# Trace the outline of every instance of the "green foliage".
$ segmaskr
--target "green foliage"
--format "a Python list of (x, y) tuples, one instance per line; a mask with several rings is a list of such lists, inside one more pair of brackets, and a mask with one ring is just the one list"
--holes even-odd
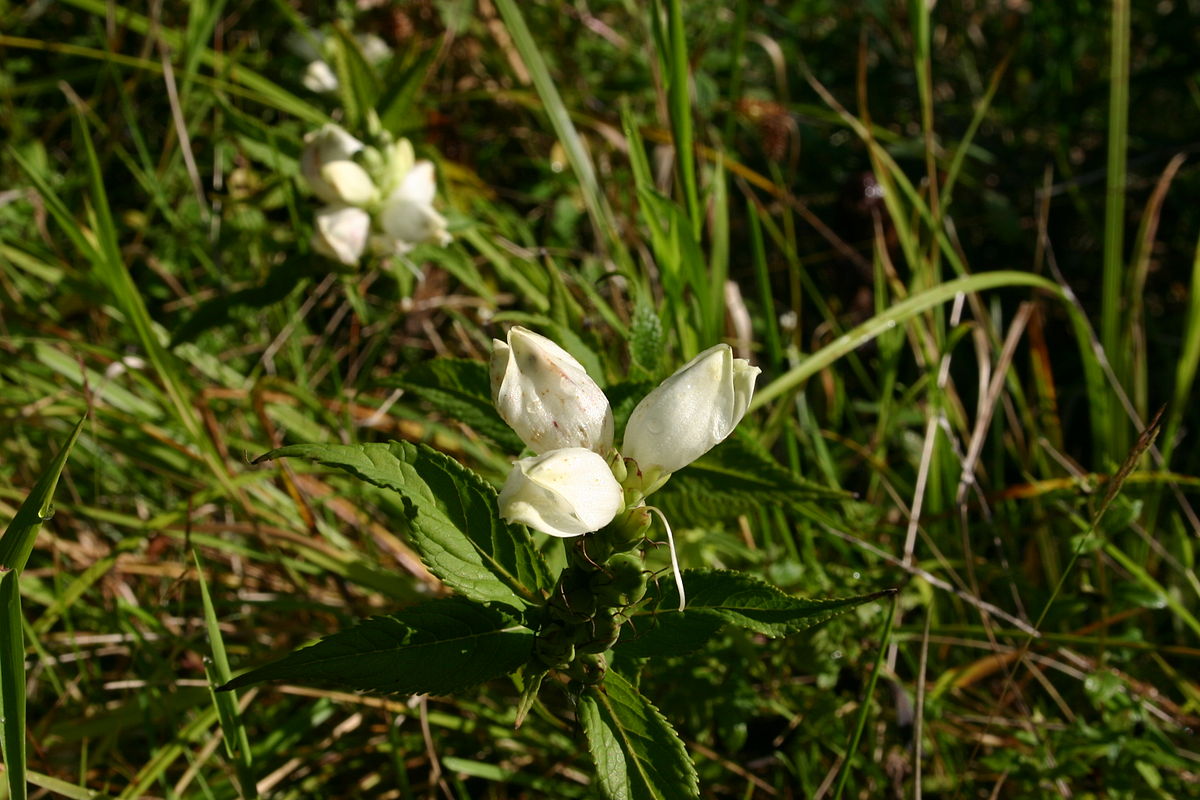
[[(25, 566), (1, 576), (4, 702), (27, 704), (25, 723), (5, 712), (5, 742), (28, 742), (29, 789), (71, 797), (247, 797), (256, 781), (273, 797), (591, 797), (603, 792), (573, 714), (617, 718), (600, 703), (633, 683), (689, 745), (658, 736), (666, 764), (691, 760), (706, 798), (816, 796), (856, 796), (1186, 797), (1196, 794), (1197, 622), (1195, 375), (1200, 356), (1199, 168), (1179, 151), (1199, 127), (1194, 6), (1184, 3), (1005, 4), (668, 2), (512, 3), (315, 4), (198, 2), (145, 9), (95, 0), (0, 9), (0, 89), (7, 147), (0, 148), (0, 529), (0, 564)], [(490, 410), (484, 365), (490, 340), (515, 321), (558, 339), (607, 385), (618, 425), (672, 365), (721, 340), (764, 369), (752, 412), (735, 438), (651, 496), (673, 525), (690, 601), (679, 613), (664, 546), (586, 582), (602, 601), (593, 610), (571, 593), (572, 649), (613, 648), (579, 655), (572, 676), (528, 669), (543, 602), (564, 562), (560, 541), (480, 522), (495, 493), (466, 470), (494, 481), (521, 447)], [(373, 615), (405, 615), (449, 584), (523, 626), (523, 675), (420, 700), (341, 693), (309, 674), (214, 697), (207, 686), (246, 668)], [(409, 138), (437, 166), (438, 202), (456, 241), (336, 271), (310, 248), (316, 202), (298, 179), (302, 136), (329, 120)], [(407, 440), (383, 460), (336, 456), (403, 488), (377, 486), (292, 462), (255, 470), (253, 455), (292, 441), (375, 447)], [(335, 93), (308, 91), (294, 36), (314, 42), (341, 82)], [(879, 642), (889, 599), (834, 608), (801, 598), (862, 597), (899, 585), (890, 642)], [(43, 472), (71, 437), (77, 442), (50, 511)], [(1128, 445), (1165, 402), (1162, 436), (1130, 460)], [(638, 763), (610, 749), (608, 762), (637, 798)], [(363, 35), (379, 37), (391, 53), (368, 59)]]
[[(679, 594), (673, 583), (662, 581), (646, 608), (639, 613), (654, 619), (676, 615), (709, 617), (770, 637), (786, 636), (823, 623), (859, 605), (893, 594), (894, 590), (837, 599), (806, 599), (793, 597), (759, 578), (741, 572), (722, 570), (685, 570), (683, 577), (688, 603), (684, 611), (678, 612)], [(687, 625), (699, 630), (699, 624)], [(676, 631), (683, 632), (686, 628), (676, 627)]]
[(19, 573), (14, 569), (0, 566), (0, 622), (0, 680), (0, 741), (5, 767), (5, 783), (8, 788), (8, 795), (16, 800), (23, 800), (27, 797), (26, 770), (26, 738), (25, 651), (19, 588)]
[(516, 670), (529, 659), (533, 640), (532, 631), (520, 625), (512, 615), (464, 598), (445, 598), (424, 603), (390, 616), (369, 618), (350, 629), (330, 635), (275, 662), (238, 676), (220, 688), (231, 690), (268, 680), (330, 683), (355, 690), (405, 694), (446, 694), (463, 690)]
[(405, 442), (382, 444), (352, 445), (294, 445), (267, 453), (259, 460), (292, 457), (310, 458), (322, 464), (344, 470), (372, 484), (399, 493), (404, 499), (414, 544), (433, 573), (467, 597), (484, 603), (499, 602), (518, 608), (533, 601), (537, 589), (548, 589), (551, 582), (544, 560), (534, 548), (526, 529), (504, 523), (498, 516), (495, 491), (462, 465), (429, 447)]
[(700, 797), (696, 772), (678, 735), (654, 705), (639, 693), (635, 687), (619, 674), (612, 673), (602, 687), (590, 687), (580, 698), (577, 713), (597, 768), (597, 779), (610, 800), (682, 800)]
[(24, 570), (34, 546), (38, 530), (45, 521), (53, 516), (53, 495), (72, 449), (77, 440), (87, 418), (81, 417), (65, 442), (61, 445), (55, 457), (42, 472), (0, 537), (0, 568), (19, 574)]
[(813, 481), (800, 477), (778, 464), (775, 459), (750, 437), (736, 434), (672, 477), (667, 484), (652, 496), (652, 502), (663, 509), (678, 524), (705, 524), (738, 516), (767, 506), (784, 507), (803, 511), (819, 500), (847, 499), (846, 493), (834, 491)]
[(492, 403), (488, 365), (482, 362), (457, 359), (437, 359), (423, 363), (387, 380), (384, 384), (402, 388), (427, 402), (450, 420), (466, 425), (477, 432), (490, 438), (508, 452), (519, 452), (523, 446), (521, 440), (500, 417)]

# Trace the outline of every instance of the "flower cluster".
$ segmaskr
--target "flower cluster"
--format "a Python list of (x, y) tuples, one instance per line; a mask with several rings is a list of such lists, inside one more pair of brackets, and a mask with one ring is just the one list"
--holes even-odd
[[(501, 516), (555, 537), (575, 537), (566, 565), (545, 604), (534, 642), (534, 675), (554, 668), (584, 686), (601, 682), (608, 667), (605, 652), (617, 642), (622, 625), (630, 619), (630, 609), (646, 597), (648, 576), (638, 549), (650, 524), (650, 509), (643, 501), (675, 472), (692, 462), (728, 436), (746, 412), (759, 370), (734, 357), (728, 345), (716, 345), (697, 356), (648, 394), (630, 415), (620, 453), (614, 449), (614, 419), (607, 397), (576, 360), (555, 343), (522, 327), (513, 327), (504, 341), (495, 340), (490, 369), (492, 396), (500, 414), (535, 455), (516, 461), (498, 498)], [(686, 598), (672, 545), (672, 561), (682, 609)], [(530, 682), (534, 695), (540, 678)]]
[(576, 360), (551, 340), (518, 326), (509, 331), (506, 342), (495, 340), (490, 368), (492, 395), (499, 413), (536, 455), (516, 461), (499, 497), (501, 516), (552, 536), (572, 537), (600, 530), (626, 509), (637, 507), (674, 472), (694, 461), (730, 434), (746, 412), (759, 370), (743, 359), (734, 358), (730, 346), (722, 344), (703, 351), (647, 395), (631, 413), (619, 454), (613, 447), (614, 429), (612, 412), (606, 396)]
[(433, 208), (436, 186), (433, 163), (416, 160), (411, 143), (406, 138), (387, 143), (381, 148), (369, 147), (335, 124), (329, 124), (306, 136), (300, 164), (303, 177), (314, 194), (326, 204), (316, 212), (313, 246), (320, 253), (347, 265), (354, 266), (367, 250), (380, 255), (402, 255), (418, 245), (429, 242), (444, 245), (450, 241), (445, 219)]

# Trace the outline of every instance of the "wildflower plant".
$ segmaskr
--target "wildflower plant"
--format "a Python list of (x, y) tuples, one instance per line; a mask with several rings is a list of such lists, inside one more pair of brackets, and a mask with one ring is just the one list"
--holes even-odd
[(428, 160), (417, 160), (411, 142), (405, 138), (395, 139), (382, 130), (377, 136), (378, 146), (367, 145), (337, 125), (331, 123), (306, 135), (300, 162), (302, 176), (309, 189), (324, 205), (316, 211), (312, 244), (317, 252), (348, 266), (356, 266), (365, 254), (402, 256), (420, 244), (433, 243), (445, 246), (451, 239), (445, 218), (434, 208), (436, 185), (434, 165)]
[[(608, 797), (698, 798), (698, 779), (683, 742), (658, 709), (636, 688), (645, 660), (697, 651), (729, 625), (773, 638), (803, 630), (880, 595), (818, 600), (797, 598), (748, 573), (709, 569), (680, 570), (667, 517), (649, 504), (656, 490), (728, 437), (746, 414), (759, 370), (721, 343), (702, 352), (649, 392), (631, 412), (617, 448), (617, 422), (605, 393), (577, 360), (552, 340), (516, 326), (495, 343), (490, 364), (447, 361), (441, 373), (458, 387), (457, 407), (480, 421), (479, 430), (495, 432), (507, 423), (531, 454), (515, 460), (500, 492), (459, 462), (424, 444), (293, 445), (259, 458), (308, 457), (399, 495), (409, 538), (431, 572), (455, 593), (368, 620), (235, 678), (222, 688), (232, 689), (267, 680), (317, 681), (355, 690), (403, 694), (448, 694), (515, 673), (522, 693), (512, 720), (519, 727), (546, 685), (565, 689), (596, 764), (598, 783)], [(660, 522), (671, 553), (672, 580), (647, 566), (646, 550), (659, 545), (654, 521)], [(565, 545), (564, 566), (554, 575), (543, 552), (559, 540)]]

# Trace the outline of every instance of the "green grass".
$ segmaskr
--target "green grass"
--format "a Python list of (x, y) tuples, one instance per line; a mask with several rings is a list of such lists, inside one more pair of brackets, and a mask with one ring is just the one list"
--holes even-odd
[[(945, 4), (554, 3), (402, 4), (335, 19), (316, 5), (216, 2), (146, 8), (78, 0), (35, 7), (0, 6), (0, 113), (7, 122), (0, 173), (0, 564), (5, 760), (0, 798), (597, 797), (570, 699), (550, 678), (521, 728), (512, 727), (523, 686), (500, 680), (458, 697), (378, 697), (273, 683), (234, 696), (211, 687), (327, 633), (446, 591), (408, 545), (402, 502), (378, 490), (299, 462), (250, 463), (282, 444), (424, 441), (499, 483), (514, 455), (396, 384), (397, 375), (442, 356), (482, 360), (504, 324), (530, 324), (562, 342), (617, 399), (637, 394), (699, 350), (723, 339), (764, 369), (743, 434), (777, 466), (832, 492), (823, 500), (729, 512), (681, 491), (665, 500), (684, 567), (728, 567), (760, 574), (797, 595), (829, 597), (898, 588), (894, 603), (871, 603), (790, 641), (727, 632), (708, 650), (652, 664), (638, 685), (682, 735), (708, 797), (1186, 797), (1198, 792), (1200, 609), (1196, 372), (1200, 359), (1200, 173), (1189, 150), (1200, 116), (1190, 6), (1112, 2), (1074, 15), (1059, 4), (967, 10)], [(337, 271), (309, 247), (315, 203), (296, 180), (302, 135), (333, 117), (369, 132), (372, 112), (438, 164), (440, 200), (455, 242)], [(322, 27), (344, 87), (337, 95), (313, 95), (299, 82), (306, 63), (285, 42), (303, 18)], [(354, 34), (371, 32), (394, 47), (392, 60), (372, 65)], [(1165, 406), (1154, 445), (1138, 436)]]

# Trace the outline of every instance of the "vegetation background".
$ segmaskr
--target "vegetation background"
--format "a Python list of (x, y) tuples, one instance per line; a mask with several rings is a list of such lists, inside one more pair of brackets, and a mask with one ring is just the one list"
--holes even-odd
[[(0, 4), (0, 519), (7, 521), (87, 414), (19, 589), (22, 615), (2, 636), (5, 655), (26, 663), (27, 745), (33, 795), (85, 798), (370, 797), (591, 797), (590, 763), (564, 694), (552, 692), (519, 731), (512, 726), (517, 687), (498, 681), (462, 697), (379, 698), (290, 685), (261, 686), (221, 709), (209, 676), (260, 663), (360, 618), (442, 591), (406, 545), (396, 501), (364, 485), (296, 463), (249, 464), (272, 446), (301, 441), (426, 440), (498, 482), (515, 451), (482, 438), (429, 392), (437, 357), (484, 358), (502, 323), (526, 323), (566, 343), (596, 377), (631, 393), (713, 342), (728, 340), (763, 368), (755, 412), (742, 427), (743, 468), (720, 479), (680, 472), (668, 497), (685, 564), (757, 571), (797, 595), (828, 596), (899, 587), (895, 624), (885, 630), (886, 603), (868, 604), (804, 636), (772, 641), (739, 632), (645, 672), (641, 686), (688, 742), (706, 798), (830, 797), (842, 768), (853, 797), (1179, 797), (1200, 795), (1196, 490), (1200, 486), (1194, 377), (1200, 354), (1200, 5), (1197, 0), (919, 3), (433, 0), (358, 3), (66, 1)], [(332, 118), (361, 133), (371, 111), (435, 162), (455, 243), (346, 271), (310, 251), (313, 203), (296, 178), (301, 136)], [(317, 30), (342, 85), (334, 96), (306, 91), (296, 36)], [(769, 470), (789, 470), (823, 490), (810, 497), (748, 496)], [(392, 55), (372, 64), (354, 34), (380, 36)], [(1153, 445), (1139, 435), (1162, 408)]]

